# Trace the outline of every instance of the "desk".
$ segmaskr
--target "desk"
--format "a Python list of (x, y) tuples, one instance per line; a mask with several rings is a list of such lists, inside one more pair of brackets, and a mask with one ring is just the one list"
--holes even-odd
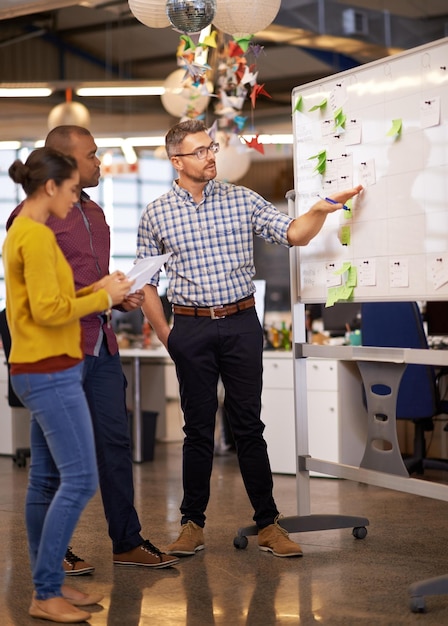
[[(134, 414), (132, 435), (133, 445), (133, 460), (141, 463), (142, 425), (142, 414), (144, 410), (150, 410), (158, 413), (156, 439), (164, 441), (181, 441), (183, 437), (182, 429), (183, 421), (180, 406), (177, 381), (174, 364), (165, 347), (161, 346), (156, 348), (144, 349), (120, 349), (120, 356), (125, 374), (130, 384), (128, 389), (127, 402)], [(143, 384), (143, 369), (148, 370)]]
[[(398, 390), (402, 374), (408, 363), (446, 367), (448, 363), (448, 352), (444, 350), (342, 346), (315, 346), (303, 343), (294, 344), (295, 356), (296, 378), (297, 426), (299, 434), (306, 434), (308, 419), (306, 405), (300, 403), (299, 394), (306, 389), (306, 358), (301, 357), (330, 358), (357, 363), (366, 389), (373, 384), (385, 384), (391, 388), (388, 400), (384, 400), (385, 412), (388, 416), (387, 424), (375, 419), (375, 410), (374, 401), (367, 395), (368, 421), (368, 435), (364, 455), (359, 468), (316, 459), (310, 457), (303, 437), (298, 436), (298, 473), (297, 482), (298, 516), (292, 521), (290, 530), (294, 531), (309, 520), (312, 527), (313, 517), (310, 513), (309, 470), (317, 470), (326, 474), (381, 487), (441, 500), (448, 501), (448, 486), (417, 479), (410, 478), (402, 460), (396, 435), (396, 424), (395, 413)], [(448, 575), (413, 583), (409, 588), (411, 610), (415, 612), (423, 611), (425, 607), (424, 595), (437, 595), (448, 593)], [(371, 444), (375, 438), (389, 440), (393, 445), (391, 450), (376, 450)], [(337, 528), (338, 519), (330, 519), (325, 528)]]
[[(407, 363), (439, 366), (443, 367), (448, 365), (448, 351), (402, 348), (382, 348), (359, 346), (318, 346), (310, 344), (295, 344), (296, 392), (298, 396), (306, 390), (306, 360), (300, 357), (329, 358), (350, 362), (357, 362), (367, 389), (372, 372), (391, 387), (388, 432), (388, 440), (394, 443), (394, 448), (385, 455), (380, 451), (373, 453), (368, 438), (363, 459), (359, 467), (334, 463), (310, 457), (306, 445), (306, 438), (298, 436), (298, 509), (299, 515), (309, 515), (309, 489), (308, 470), (314, 470), (326, 474), (427, 497), (448, 501), (448, 486), (410, 478), (403, 463), (396, 436), (395, 408), (400, 378)], [(308, 418), (306, 408), (300, 402), (300, 398), (296, 397), (298, 409), (297, 414), (297, 426), (299, 432), (307, 432), (307, 422)], [(371, 437), (378, 423), (368, 406), (368, 430)], [(379, 457), (386, 464), (379, 470)]]

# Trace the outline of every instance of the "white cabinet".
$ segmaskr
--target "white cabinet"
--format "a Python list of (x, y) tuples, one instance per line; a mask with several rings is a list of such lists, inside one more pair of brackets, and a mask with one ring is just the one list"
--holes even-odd
[(4, 353), (0, 350), (0, 455), (13, 455), (17, 448), (25, 448), (29, 447), (29, 413), (27, 409), (10, 407), (8, 403), (8, 371)]
[[(325, 359), (316, 359), (308, 358), (306, 364), (308, 420), (308, 443), (310, 456), (324, 460), (358, 466), (363, 456), (367, 434), (367, 414), (362, 402), (361, 379), (356, 363)], [(265, 433), (273, 473), (296, 474), (295, 418), (294, 399), (293, 364), (292, 353), (266, 352), (264, 356), (264, 385), (262, 397), (262, 419), (266, 426)]]
[(295, 420), (294, 399), (294, 380), (292, 352), (265, 351), (263, 355), (263, 384), (261, 418), (265, 426), (264, 436), (268, 446), (268, 451), (272, 473), (296, 474)]
[(309, 451), (312, 457), (344, 464), (359, 466), (364, 453), (367, 436), (367, 413), (362, 401), (362, 385), (359, 370), (355, 362), (324, 359), (316, 359), (308, 358), (307, 363), (307, 387), (308, 417)]

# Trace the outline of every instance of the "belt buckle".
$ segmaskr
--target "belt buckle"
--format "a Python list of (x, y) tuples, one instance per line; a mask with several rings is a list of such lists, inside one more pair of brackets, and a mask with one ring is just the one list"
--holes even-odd
[(221, 306), (209, 307), (211, 319), (215, 320), (216, 319), (222, 319), (226, 317), (226, 315), (216, 315), (215, 312), (216, 309), (224, 309), (224, 307), (223, 305), (219, 305)]

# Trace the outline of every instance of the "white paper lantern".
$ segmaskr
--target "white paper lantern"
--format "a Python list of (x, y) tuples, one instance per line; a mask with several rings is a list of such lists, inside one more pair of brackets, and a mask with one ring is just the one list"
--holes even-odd
[(198, 33), (212, 23), (216, 10), (216, 0), (167, 0), (166, 9), (169, 20), (172, 25), (177, 32), (192, 34)]
[(216, 28), (224, 32), (234, 36), (239, 36), (256, 33), (269, 26), (275, 18), (280, 8), (281, 0), (218, 0), (216, 14), (213, 23)]
[(50, 111), (47, 122), (48, 129), (51, 130), (57, 126), (64, 125), (75, 125), (89, 128), (90, 124), (90, 114), (87, 108), (82, 104), (78, 102), (73, 102), (71, 101), (62, 103), (56, 106)]
[(162, 28), (169, 27), (170, 23), (166, 11), (166, 4), (167, 0), (128, 0), (130, 10), (138, 20), (147, 26), (154, 28)]
[(222, 132), (217, 132), (216, 139), (220, 145), (220, 149), (215, 158), (217, 171), (217, 179), (226, 182), (235, 182), (243, 178), (250, 168), (251, 160), (251, 154), (249, 149), (242, 144), (237, 135), (232, 135), (229, 139), (229, 136)]
[(194, 86), (191, 79), (184, 80), (185, 74), (185, 70), (179, 69), (173, 72), (165, 79), (164, 84), (165, 93), (161, 95), (161, 100), (164, 107), (167, 112), (176, 117), (181, 117), (187, 114), (189, 107), (193, 107), (196, 114), (199, 115), (206, 109), (209, 103), (210, 96), (203, 94), (203, 86)]

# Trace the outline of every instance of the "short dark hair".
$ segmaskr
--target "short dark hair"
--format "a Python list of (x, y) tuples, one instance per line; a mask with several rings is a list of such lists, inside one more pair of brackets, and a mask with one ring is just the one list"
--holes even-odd
[(45, 142), (45, 147), (52, 148), (66, 154), (70, 154), (73, 143), (73, 136), (92, 136), (89, 130), (83, 127), (75, 125), (62, 125), (54, 128), (47, 135)]
[(13, 162), (8, 171), (9, 175), (14, 182), (22, 185), (22, 187), (27, 196), (31, 196), (49, 180), (53, 180), (57, 186), (61, 185), (63, 181), (71, 177), (73, 172), (77, 170), (77, 164), (74, 158), (51, 148), (44, 147), (35, 150), (29, 155), (25, 163), (18, 159)]
[(200, 120), (191, 119), (186, 121), (178, 123), (169, 130), (165, 138), (165, 145), (167, 154), (170, 159), (173, 156), (180, 150), (180, 146), (187, 135), (194, 134), (201, 132), (207, 132), (207, 126)]

